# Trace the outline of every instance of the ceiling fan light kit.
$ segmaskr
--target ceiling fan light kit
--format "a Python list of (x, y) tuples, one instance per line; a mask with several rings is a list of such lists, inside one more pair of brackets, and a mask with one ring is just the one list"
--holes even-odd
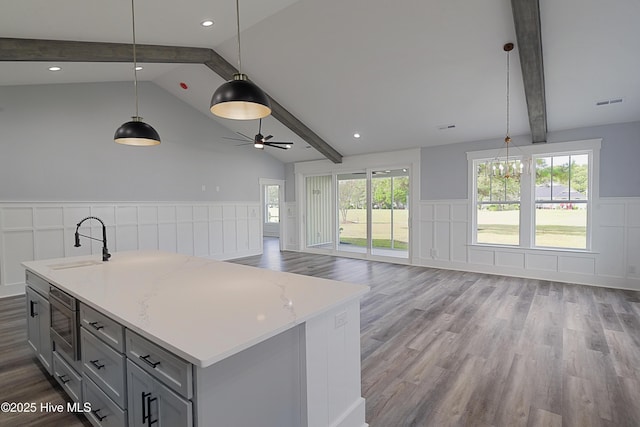
[(238, 52), (238, 64), (239, 72), (234, 74), (233, 79), (223, 84), (214, 92), (210, 105), (211, 112), (215, 115), (224, 118), (238, 120), (247, 120), (260, 119), (271, 114), (271, 107), (269, 98), (258, 86), (248, 80), (247, 75), (242, 73), (240, 33), (239, 0), (236, 0), (237, 28)]
[(116, 130), (114, 137), (114, 141), (120, 144), (136, 146), (152, 146), (160, 144), (160, 137), (156, 130), (148, 124), (143, 122), (138, 111), (137, 67), (136, 48), (135, 25), (135, 13), (134, 0), (131, 0), (132, 23), (133, 45), (134, 86), (135, 102), (135, 116), (133, 116), (131, 121), (125, 123)]

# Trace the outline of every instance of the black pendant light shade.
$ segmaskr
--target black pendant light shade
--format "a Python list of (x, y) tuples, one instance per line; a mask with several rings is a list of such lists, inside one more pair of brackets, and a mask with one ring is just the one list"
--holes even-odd
[(212, 97), (210, 109), (213, 114), (223, 118), (239, 120), (250, 120), (263, 118), (271, 114), (271, 108), (268, 96), (256, 85), (247, 79), (246, 75), (241, 73), (237, 73), (232, 80), (221, 85), (214, 93)]
[(143, 146), (151, 146), (160, 144), (160, 138), (158, 133), (153, 127), (146, 123), (144, 123), (140, 117), (132, 117), (133, 120), (125, 123), (116, 130), (114, 137), (115, 142), (126, 145)]
[(133, 63), (135, 110), (135, 114), (130, 121), (125, 123), (116, 130), (114, 137), (114, 141), (120, 144), (138, 146), (153, 146), (161, 143), (159, 135), (155, 129), (148, 124), (144, 123), (139, 115), (138, 100), (137, 58), (136, 53), (135, 6), (133, 0), (131, 0), (132, 30), (132, 42)]

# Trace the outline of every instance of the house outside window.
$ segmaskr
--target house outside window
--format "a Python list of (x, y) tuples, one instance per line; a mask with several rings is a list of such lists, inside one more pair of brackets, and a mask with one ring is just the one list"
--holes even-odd
[(265, 220), (264, 218), (265, 223), (279, 223), (279, 185), (265, 185), (265, 211)]
[(597, 196), (597, 185), (600, 139), (574, 142), (521, 146), (519, 156), (510, 158), (508, 166), (497, 149), (467, 153), (470, 167), (470, 193), (473, 199), (471, 234), (472, 244), (489, 245), (503, 245), (522, 248), (555, 249), (584, 251), (592, 249), (590, 243), (592, 216), (591, 204)]

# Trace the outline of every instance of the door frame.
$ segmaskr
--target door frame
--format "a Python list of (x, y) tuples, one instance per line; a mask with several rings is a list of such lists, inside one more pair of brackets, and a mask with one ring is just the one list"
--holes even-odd
[(266, 178), (260, 178), (259, 181), (260, 203), (260, 213), (261, 217), (260, 226), (261, 239), (264, 239), (264, 221), (266, 212), (265, 211), (265, 186), (270, 185), (278, 185), (278, 196), (279, 222), (278, 226), (279, 250), (284, 251), (285, 234), (286, 226), (285, 227), (286, 215), (282, 215), (285, 211), (284, 199), (285, 189), (285, 180), (272, 179)]

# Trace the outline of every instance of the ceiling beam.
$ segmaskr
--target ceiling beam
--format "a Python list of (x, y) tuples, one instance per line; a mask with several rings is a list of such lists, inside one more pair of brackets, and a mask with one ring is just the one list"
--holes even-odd
[(531, 133), (533, 143), (547, 142), (547, 123), (544, 76), (541, 31), (539, 0), (511, 0), (512, 9), (525, 92)]
[[(68, 41), (29, 39), (0, 38), (0, 61), (17, 61), (92, 62), (133, 62), (132, 44)], [(136, 45), (136, 57), (139, 62), (160, 63), (203, 64), (227, 81), (231, 80), (234, 73), (238, 72), (235, 67), (211, 49), (173, 46), (147, 45)], [(269, 96), (272, 106), (272, 116), (314, 148), (334, 163), (342, 163), (342, 155), (281, 105)]]

